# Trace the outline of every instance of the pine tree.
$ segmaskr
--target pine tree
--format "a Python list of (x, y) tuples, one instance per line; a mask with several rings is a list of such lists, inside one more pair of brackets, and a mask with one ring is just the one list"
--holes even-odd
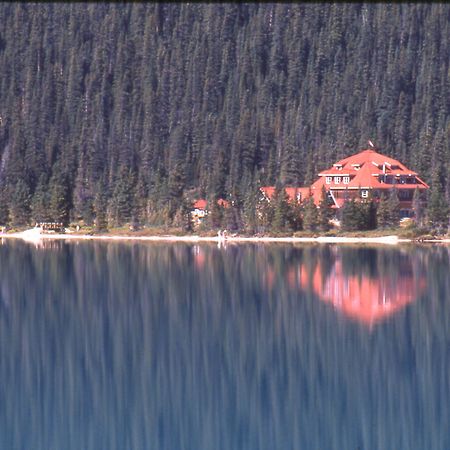
[(307, 231), (316, 231), (319, 225), (318, 220), (318, 211), (314, 201), (313, 197), (309, 197), (305, 202), (303, 209), (303, 229)]
[(28, 186), (23, 179), (19, 179), (16, 184), (14, 188), (11, 200), (11, 206), (10, 210), (11, 218), (11, 222), (13, 226), (22, 226), (29, 225), (30, 217), (30, 211), (31, 195), (30, 190)]
[(31, 217), (33, 221), (38, 223), (43, 222), (47, 222), (51, 220), (49, 212), (50, 202), (50, 198), (48, 190), (48, 186), (45, 174), (42, 174), (40, 178), (31, 202)]
[(9, 214), (10, 216), (9, 207), (9, 203), (10, 199), (6, 191), (7, 191), (5, 187), (1, 186), (0, 189), (0, 226), (6, 226), (9, 222)]
[(192, 202), (188, 201), (186, 197), (184, 197), (182, 202), (181, 209), (181, 215), (183, 220), (182, 223), (182, 228), (184, 232), (191, 233), (193, 230), (193, 224), (191, 212), (193, 208), (193, 206)]
[(414, 191), (413, 198), (413, 203), (414, 219), (416, 223), (419, 227), (422, 227), (424, 223), (424, 206), (423, 195), (417, 187)]
[(62, 170), (61, 165), (56, 165), (54, 172), (49, 182), (49, 214), (53, 221), (64, 224), (65, 226), (68, 225), (70, 216), (71, 204), (68, 177)]
[(389, 195), (387, 203), (389, 218), (389, 226), (394, 227), (399, 226), (400, 214), (400, 203), (398, 198), (398, 194), (396, 189), (392, 189)]
[(288, 223), (289, 213), (289, 206), (288, 202), (289, 200), (285, 189), (279, 184), (277, 184), (271, 203), (273, 206), (273, 217), (271, 226), (271, 230), (275, 232), (286, 231)]
[(105, 183), (102, 177), (97, 184), (96, 191), (94, 199), (95, 227), (96, 231), (100, 232), (102, 231), (106, 231), (108, 227), (107, 212), (107, 193)]
[(377, 223), (378, 227), (382, 228), (386, 228), (395, 227), (399, 225), (400, 215), (398, 195), (396, 189), (391, 189), (391, 190), (388, 196), (386, 194), (382, 194), (377, 210)]
[(134, 196), (133, 185), (133, 173), (123, 167), (120, 171), (114, 191), (110, 206), (111, 206), (112, 215), (115, 226), (121, 226), (131, 220)]
[(209, 212), (207, 218), (207, 223), (210, 229), (216, 230), (222, 228), (222, 224), (224, 216), (224, 209), (213, 196), (208, 202)]
[(376, 218), (377, 216), (377, 226), (380, 228), (387, 228), (390, 224), (389, 209), (387, 199), (385, 194), (383, 193), (380, 198), (380, 200), (378, 204)]
[(343, 206), (341, 212), (341, 228), (345, 231), (356, 231), (361, 229), (361, 218), (359, 206), (355, 199), (350, 199), (345, 202)]
[[(242, 181), (259, 172), (263, 185), (274, 185), (277, 180), (308, 185), (316, 179), (318, 171), (356, 150), (369, 136), (379, 135), (380, 146), (390, 150), (386, 153), (411, 166), (426, 181), (434, 180), (435, 173), (449, 198), (448, 58), (446, 10), (441, 4), (388, 6), (346, 5), (343, 9), (325, 4), (303, 5), (165, 5), (85, 5), (81, 3), (55, 9), (50, 5), (24, 5), (5, 3), (0, 5), (0, 17), (4, 25), (0, 34), (0, 79), (0, 179), (7, 192), (0, 206), (0, 218), (15, 210), (13, 195), (18, 179), (24, 180), (34, 199), (42, 173), (48, 178), (58, 170), (66, 175), (65, 185), (52, 178), (47, 189), (55, 196), (53, 209), (69, 209), (69, 217), (91, 221), (96, 182), (104, 175), (107, 201), (115, 221), (171, 223), (186, 191), (197, 188), (204, 195), (226, 198), (240, 188), (242, 201), (236, 205), (235, 217), (241, 227), (241, 213), (247, 228), (251, 222)], [(128, 171), (132, 174), (133, 200), (125, 219), (118, 216), (118, 188)], [(149, 190), (141, 202), (136, 200), (140, 176)], [(57, 204), (61, 194), (67, 206)]]
[(435, 231), (439, 233), (446, 233), (449, 225), (449, 211), (450, 209), (439, 182), (436, 180), (432, 187), (429, 199), (429, 201), (426, 213), (427, 215), (427, 223), (430, 228)]
[(322, 186), (321, 194), (321, 198), (319, 206), (318, 215), (318, 229), (325, 232), (330, 230), (331, 226), (330, 221), (333, 215), (333, 212), (329, 204), (328, 200), (328, 196), (326, 190), (324, 186)]

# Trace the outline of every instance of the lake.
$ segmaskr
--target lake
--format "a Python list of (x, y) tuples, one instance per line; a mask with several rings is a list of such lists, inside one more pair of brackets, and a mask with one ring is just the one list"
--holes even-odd
[(35, 246), (24, 242), (3, 240), (0, 249), (0, 449), (11, 450), (104, 450), (123, 449), (212, 450), (298, 450), (449, 450), (450, 444), (450, 246), (265, 245), (245, 244), (223, 246), (182, 244), (52, 241)]

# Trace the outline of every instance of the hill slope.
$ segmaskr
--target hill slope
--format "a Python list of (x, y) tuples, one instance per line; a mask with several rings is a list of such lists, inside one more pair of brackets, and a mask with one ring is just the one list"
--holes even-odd
[(374, 141), (379, 149), (420, 172), (427, 181), (439, 184), (449, 193), (449, 102), (450, 6), (443, 4), (318, 4), (314, 5), (226, 4), (4, 4), (0, 4), (0, 155), (0, 223), (9, 219), (18, 224), (31, 220), (83, 218), (89, 221), (96, 214), (117, 224), (134, 218), (144, 222), (171, 219), (180, 207), (183, 194), (194, 188), (202, 195), (244, 197), (254, 183), (308, 183), (320, 169)]

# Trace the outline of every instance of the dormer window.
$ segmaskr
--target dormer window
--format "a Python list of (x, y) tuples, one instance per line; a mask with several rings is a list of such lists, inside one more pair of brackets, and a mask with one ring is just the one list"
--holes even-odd
[(331, 176), (326, 176), (325, 180), (326, 182), (326, 184), (331, 184), (332, 178)]
[(338, 170), (342, 170), (342, 164), (333, 164), (333, 168), (334, 167)]
[(352, 167), (356, 170), (359, 170), (361, 167), (362, 166), (358, 163), (354, 163), (353, 165), (352, 163)]

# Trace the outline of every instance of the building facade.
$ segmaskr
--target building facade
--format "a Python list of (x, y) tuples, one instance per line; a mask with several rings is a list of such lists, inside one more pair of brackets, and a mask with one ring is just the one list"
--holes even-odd
[[(323, 186), (329, 197), (330, 204), (337, 209), (341, 208), (347, 200), (363, 201), (370, 198), (377, 202), (384, 193), (389, 194), (393, 189), (397, 193), (400, 204), (400, 217), (413, 217), (413, 196), (416, 189), (422, 192), (430, 188), (416, 172), (408, 168), (399, 161), (379, 153), (372, 149), (367, 149), (337, 162), (327, 169), (318, 174), (318, 178), (310, 187), (286, 188), (286, 192), (290, 200), (302, 201), (312, 196), (317, 207), (321, 200)], [(275, 187), (262, 187), (261, 191), (266, 198), (270, 200), (274, 193)]]

